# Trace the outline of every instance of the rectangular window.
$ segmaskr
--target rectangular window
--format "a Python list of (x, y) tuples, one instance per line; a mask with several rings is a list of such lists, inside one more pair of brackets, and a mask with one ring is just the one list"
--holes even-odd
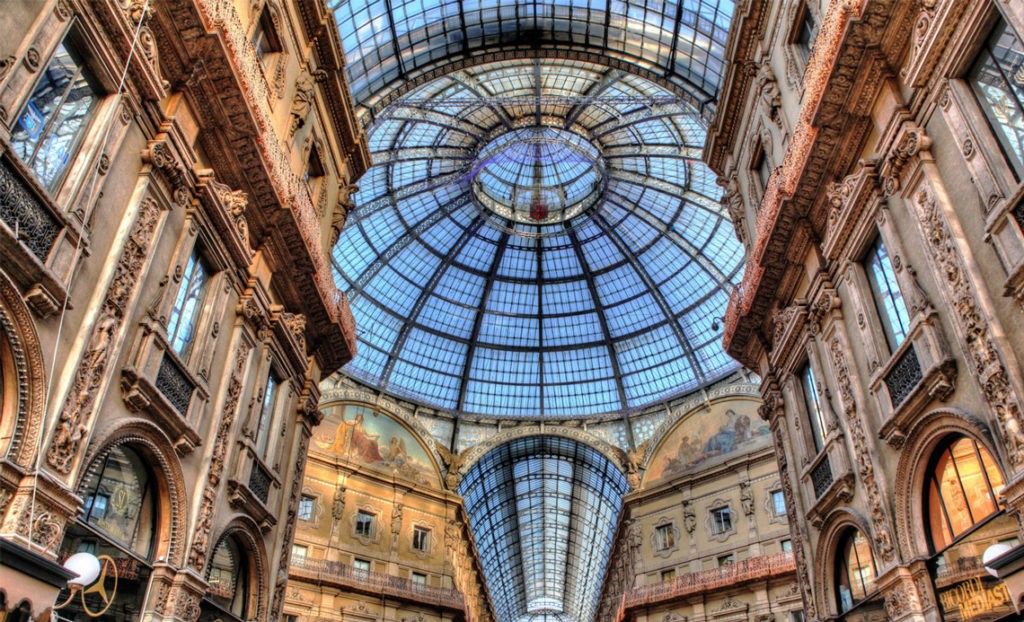
[(366, 537), (372, 537), (375, 520), (375, 515), (365, 511), (359, 510), (356, 517), (355, 530), (356, 535)]
[(910, 321), (908, 311), (897, 281), (892, 263), (882, 239), (878, 237), (869, 249), (864, 262), (864, 268), (871, 286), (872, 294), (890, 349), (894, 352), (902, 343), (908, 334)]
[(808, 362), (804, 367), (800, 375), (807, 409), (811, 427), (815, 451), (820, 453), (824, 447), (824, 434), (825, 430), (824, 415), (818, 394), (816, 381), (810, 364)]
[(257, 57), (266, 71), (266, 61), (268, 56), (282, 50), (280, 42), (268, 9), (264, 9), (262, 13), (252, 36), (252, 44), (255, 49)]
[(761, 189), (762, 193), (766, 193), (771, 174), (771, 167), (763, 144), (757, 148), (758, 149), (752, 162), (752, 168), (756, 173), (761, 185)]
[(774, 516), (779, 517), (786, 516), (786, 507), (784, 493), (780, 490), (776, 490), (770, 492), (771, 498), (772, 508)]
[(808, 62), (809, 58), (817, 32), (818, 27), (808, 7), (804, 4), (797, 31), (793, 40), (805, 64)]
[(315, 193), (320, 180), (325, 176), (325, 171), (317, 149), (314, 145), (310, 152), (304, 177), (311, 193)]
[(789, 613), (789, 618), (790, 622), (805, 622), (805, 618), (804, 614), (802, 610), (794, 610)]
[(306, 559), (308, 551), (308, 547), (303, 545), (293, 545), (291, 551), (292, 559), (299, 560)]
[(983, 45), (967, 78), (1017, 178), (1024, 176), (1024, 44), (1004, 19), (1000, 18)]
[(300, 498), (298, 510), (298, 519), (305, 521), (310, 521), (313, 519), (315, 504), (315, 498), (312, 496), (303, 494)]
[(666, 582), (671, 581), (675, 579), (676, 575), (675, 569), (669, 569), (661, 571), (661, 581)]
[(370, 561), (357, 558), (353, 559), (353, 566), (354, 570), (360, 573), (369, 573), (371, 569)]
[(658, 551), (664, 551), (672, 548), (675, 546), (674, 537), (675, 539), (674, 529), (672, 524), (668, 524), (664, 525), (660, 525), (655, 528), (655, 545)]
[(211, 273), (196, 248), (191, 254), (184, 270), (168, 323), (168, 340), (172, 349), (183, 358), (187, 357), (194, 339), (196, 326), (198, 322), (206, 287)]
[(427, 583), (427, 575), (419, 572), (414, 571), (411, 575), (411, 580), (414, 585), (418, 585), (425, 586)]
[(792, 541), (789, 539), (785, 539), (780, 542), (781, 551), (785, 553), (792, 553)]
[(64, 172), (79, 147), (102, 95), (100, 87), (68, 37), (58, 45), (24, 107), (17, 116), (10, 139), (14, 152), (35, 174), (39, 182), (50, 191), (55, 190), (62, 178)]
[(422, 527), (416, 526), (413, 531), (413, 535), (412, 546), (414, 550), (421, 551), (427, 551), (429, 548), (429, 544), (430, 530)]
[(726, 507), (721, 507), (710, 510), (711, 518), (711, 526), (712, 534), (717, 535), (732, 531), (732, 513), (730, 508)]
[(719, 567), (729, 566), (734, 564), (735, 559), (733, 554), (727, 554), (718, 557), (717, 560)]
[(280, 380), (272, 369), (268, 375), (267, 383), (264, 392), (256, 433), (256, 447), (257, 455), (261, 458), (265, 458), (269, 442), (270, 428)]

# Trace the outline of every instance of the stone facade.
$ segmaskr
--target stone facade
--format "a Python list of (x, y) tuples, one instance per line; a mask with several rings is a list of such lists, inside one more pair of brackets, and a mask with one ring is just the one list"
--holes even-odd
[(643, 621), (764, 620), (789, 621), (790, 613), (802, 609), (792, 558), (786, 508), (780, 501), (782, 488), (767, 426), (757, 424), (758, 396), (741, 394), (714, 398), (695, 408), (676, 414), (634, 457), (644, 476), (639, 486), (625, 498), (625, 507), (606, 579), (598, 619)]
[[(868, 0), (740, 2), (728, 44), (729, 71), (704, 156), (726, 190), (725, 200), (749, 256), (744, 283), (733, 293), (724, 326), (728, 352), (763, 377), (761, 415), (771, 426), (791, 519), (793, 547), (807, 619), (924, 620), (1015, 617), (1010, 591), (986, 572), (980, 557), (992, 543), (1020, 546), (1024, 475), (1021, 445), (1022, 407), (1020, 278), (1024, 245), (1021, 170), (1000, 132), (1021, 132), (1021, 119), (1002, 122), (986, 112), (986, 63), (995, 48), (1019, 64), (1024, 18), (1020, 3), (961, 0), (910, 2)], [(850, 543), (862, 558), (865, 594), (847, 586)], [(957, 447), (973, 448), (966, 460), (985, 469), (942, 470)], [(950, 485), (977, 477), (948, 508)], [(959, 527), (949, 515), (968, 506), (976, 516)], [(1020, 89), (1021, 76), (1007, 76)]]
[(461, 497), (446, 487), (434, 442), (427, 433), (398, 414), (375, 405), (327, 395), (320, 406), (326, 417), (312, 440), (302, 491), (302, 511), (298, 518), (284, 612), (300, 621), (359, 620), (396, 620), (439, 622), (458, 620), (493, 620), (493, 615)]
[[(182, 620), (221, 616), (226, 619), (277, 620), (282, 607), (298, 490), (311, 432), (320, 420), (318, 382), (354, 356), (354, 325), (346, 302), (334, 286), (326, 259), (349, 206), (348, 189), (369, 165), (365, 140), (351, 110), (336, 27), (322, 3), (311, 0), (25, 1), (6, 2), (0, 23), (0, 265), (0, 538), (57, 562), (80, 549), (105, 553), (122, 581), (113, 605), (119, 619)], [(17, 570), (0, 565), (0, 607), (17, 607)], [(225, 564), (241, 569), (229, 586), (215, 572)], [(323, 175), (303, 181), (314, 149)], [(84, 606), (98, 611), (104, 604), (93, 594)], [(39, 614), (54, 602), (29, 603)], [(84, 605), (74, 598), (68, 614)], [(271, 44), (254, 48), (262, 35)], [(275, 391), (265, 399), (270, 377)]]

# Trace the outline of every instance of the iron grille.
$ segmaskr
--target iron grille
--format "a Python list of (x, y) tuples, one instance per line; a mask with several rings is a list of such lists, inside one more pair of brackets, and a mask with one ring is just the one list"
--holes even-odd
[(62, 224), (34, 194), (8, 160), (3, 159), (0, 169), (0, 218), (16, 233), (17, 237), (36, 257), (45, 262), (57, 236), (62, 229)]
[(270, 475), (264, 467), (258, 462), (254, 460), (249, 482), (249, 489), (252, 494), (264, 504), (268, 502), (271, 483), (272, 480)]
[(834, 481), (829, 459), (827, 455), (811, 470), (811, 479), (816, 498), (819, 498), (827, 491)]
[(194, 384), (173, 358), (165, 353), (161, 361), (156, 380), (156, 387), (168, 400), (171, 404), (182, 416), (186, 415), (194, 389)]
[(914, 390), (920, 383), (923, 378), (921, 367), (913, 345), (911, 345), (900, 357), (884, 379), (889, 392), (892, 404), (894, 408), (901, 404)]

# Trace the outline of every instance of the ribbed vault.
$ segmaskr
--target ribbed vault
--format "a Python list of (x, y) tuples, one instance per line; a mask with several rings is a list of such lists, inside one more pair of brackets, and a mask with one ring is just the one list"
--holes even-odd
[(517, 439), (492, 450), (472, 466), (459, 484), (498, 619), (504, 622), (576, 622), (593, 620), (624, 495), (629, 490), (624, 476), (606, 457), (591, 447), (564, 437), (537, 436)]
[(409, 85), (471, 65), (475, 60), (553, 52), (578, 54), (578, 59), (636, 69), (684, 95), (697, 111), (710, 115), (723, 73), (726, 38), (734, 7), (732, 0), (662, 0), (657, 2), (630, 0), (565, 0), (524, 2), (509, 0), (327, 0), (340, 28), (353, 96), (364, 112), (379, 112)]

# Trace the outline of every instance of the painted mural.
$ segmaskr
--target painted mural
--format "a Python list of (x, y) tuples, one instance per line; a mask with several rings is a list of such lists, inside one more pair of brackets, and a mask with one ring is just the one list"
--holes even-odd
[(433, 463), (422, 446), (406, 428), (390, 417), (363, 406), (347, 405), (341, 409), (341, 422), (332, 430), (326, 425), (327, 431), (317, 434), (315, 442), (321, 449), (351, 461), (422, 483), (430, 483), (436, 481)]
[(646, 480), (651, 481), (676, 476), (710, 459), (744, 449), (761, 437), (769, 436), (770, 432), (768, 425), (759, 418), (730, 409), (714, 409), (709, 413), (693, 413), (673, 429), (658, 449), (647, 471)]

